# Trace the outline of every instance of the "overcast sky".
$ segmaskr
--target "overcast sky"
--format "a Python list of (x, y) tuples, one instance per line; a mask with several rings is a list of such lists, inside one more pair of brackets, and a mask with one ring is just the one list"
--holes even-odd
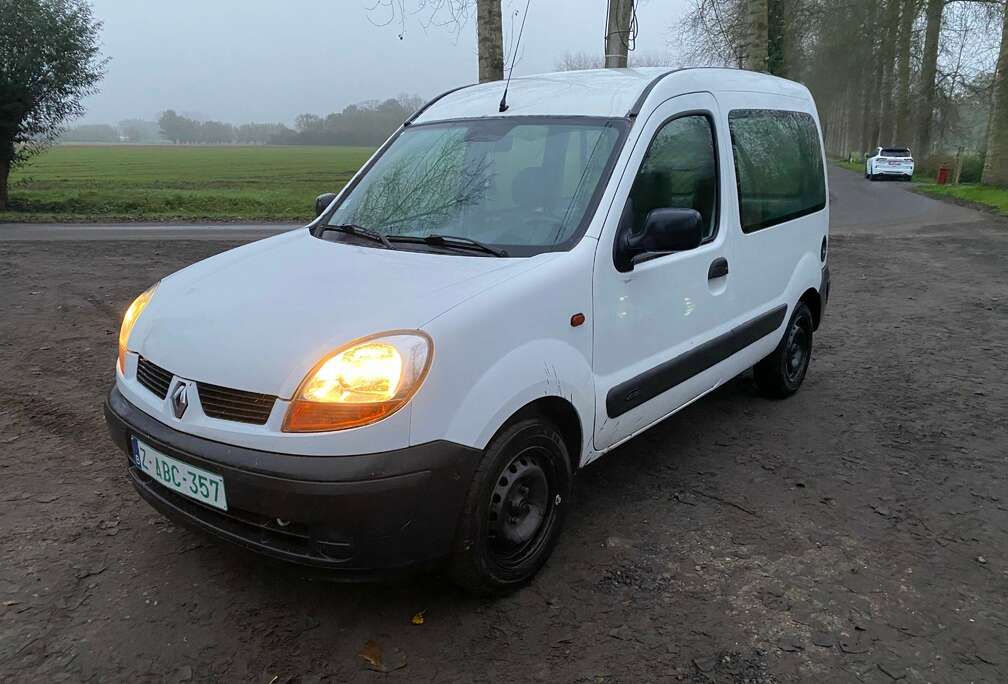
[[(89, 98), (85, 123), (114, 123), (125, 118), (153, 119), (167, 108), (234, 123), (276, 121), (291, 123), (298, 113), (330, 113), (352, 103), (406, 93), (428, 97), (446, 89), (476, 80), (475, 26), (472, 20), (458, 34), (451, 28), (432, 27), (425, 30), (416, 17), (409, 20), (402, 40), (398, 21), (386, 26), (375, 26), (388, 16), (379, 9), (369, 12), (376, 0), (134, 0), (91, 0), (97, 18), (105, 23), (102, 38), (105, 54), (112, 59), (98, 95)], [(602, 53), (606, 0), (532, 0), (515, 75), (553, 71), (566, 52)], [(674, 34), (686, 0), (640, 0), (637, 52), (675, 59)], [(514, 12), (523, 13), (525, 0), (504, 0), (505, 47), (510, 37)], [(416, 7), (418, 0), (405, 0), (406, 7)]]

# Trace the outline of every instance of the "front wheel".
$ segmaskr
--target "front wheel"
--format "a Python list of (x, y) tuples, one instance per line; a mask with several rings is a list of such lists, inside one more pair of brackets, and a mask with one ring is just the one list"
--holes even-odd
[(780, 343), (772, 353), (754, 366), (754, 375), (757, 387), (764, 396), (779, 399), (789, 397), (799, 389), (806, 375), (811, 357), (814, 325), (810, 308), (803, 302), (798, 302)]
[(503, 592), (525, 584), (542, 566), (552, 551), (560, 534), (570, 495), (572, 476), (569, 454), (561, 433), (547, 420), (529, 417), (505, 427), (487, 446), (470, 488), (459, 524), (450, 570), (453, 579), (464, 588), (479, 594)]

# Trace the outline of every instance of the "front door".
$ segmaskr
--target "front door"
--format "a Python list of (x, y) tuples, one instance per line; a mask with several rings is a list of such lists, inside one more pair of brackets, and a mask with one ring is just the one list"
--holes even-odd
[[(710, 94), (691, 94), (672, 98), (658, 107), (646, 121), (622, 177), (597, 248), (594, 281), (594, 366), (596, 381), (595, 449), (605, 450), (711, 390), (721, 382), (717, 367), (717, 336), (724, 333), (735, 314), (731, 267), (733, 236), (720, 217), (728, 179), (719, 166), (719, 159), (731, 158), (725, 132), (718, 129), (720, 119), (716, 100)], [(693, 208), (701, 214), (705, 238), (699, 247), (686, 251), (639, 255), (631, 270), (619, 270), (613, 259), (613, 243), (620, 231), (640, 231), (649, 211), (662, 207)]]

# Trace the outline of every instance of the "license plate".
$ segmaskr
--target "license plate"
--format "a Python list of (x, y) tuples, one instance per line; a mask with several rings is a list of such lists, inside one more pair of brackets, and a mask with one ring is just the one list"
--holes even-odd
[(889, 165), (894, 166), (899, 166), (903, 165), (904, 162), (896, 161), (891, 161), (890, 160)]
[(224, 482), (222, 477), (167, 456), (134, 437), (132, 440), (134, 465), (163, 486), (188, 497), (225, 511), (227, 507)]

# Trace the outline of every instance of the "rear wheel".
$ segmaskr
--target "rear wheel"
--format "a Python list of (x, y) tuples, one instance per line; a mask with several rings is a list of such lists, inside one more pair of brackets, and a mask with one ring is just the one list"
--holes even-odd
[(569, 455), (561, 433), (547, 420), (529, 417), (506, 427), (489, 443), (472, 482), (460, 522), (450, 569), (453, 579), (464, 588), (481, 594), (507, 591), (525, 583), (542, 567), (557, 542), (565, 516), (572, 478)]
[(768, 356), (754, 366), (754, 375), (757, 386), (761, 393), (768, 397), (780, 399), (788, 397), (795, 393), (801, 385), (807, 372), (811, 357), (814, 325), (810, 309), (804, 302), (799, 302), (794, 311), (783, 337), (775, 350)]

